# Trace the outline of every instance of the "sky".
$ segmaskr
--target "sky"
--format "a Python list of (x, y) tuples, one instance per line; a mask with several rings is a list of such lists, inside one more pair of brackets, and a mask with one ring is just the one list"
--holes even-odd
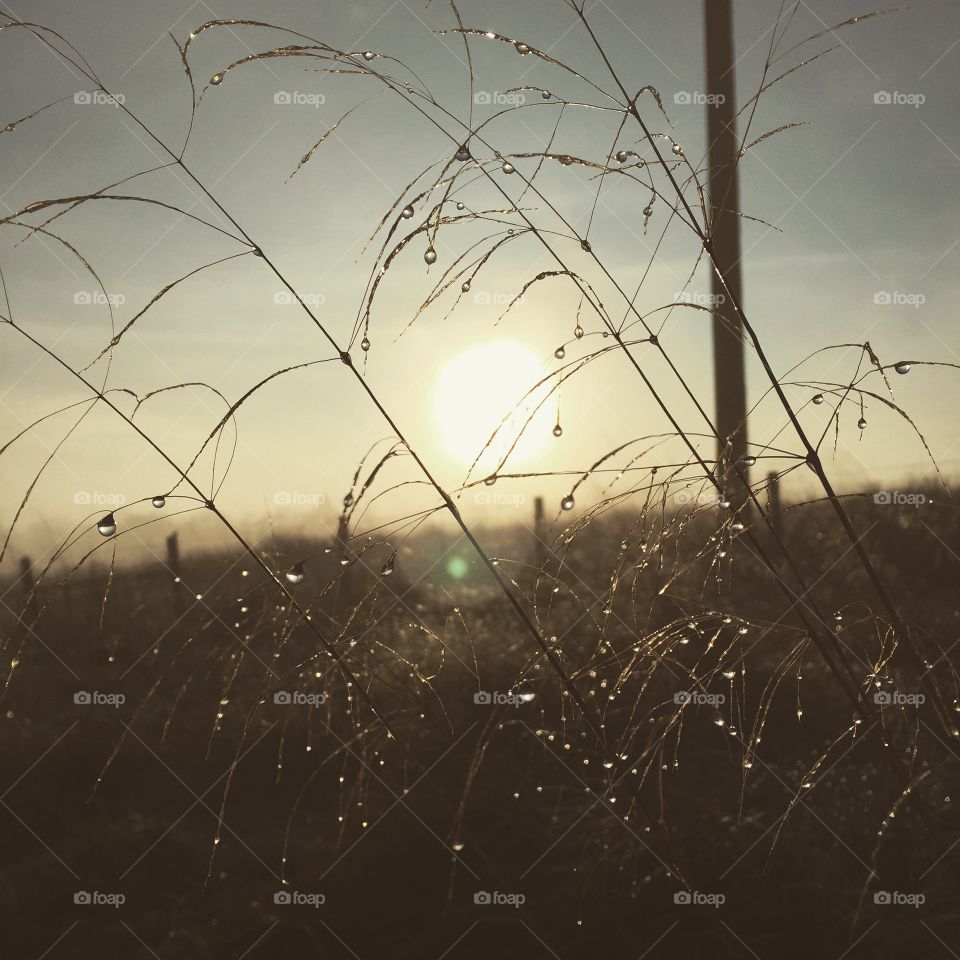
[[(828, 345), (870, 342), (880, 359), (960, 363), (960, 330), (956, 321), (960, 136), (955, 94), (960, 76), (960, 15), (948, 0), (922, 0), (907, 10), (869, 19), (786, 52), (770, 77), (821, 51), (829, 51), (765, 92), (751, 126), (751, 139), (787, 123), (802, 123), (748, 150), (740, 164), (743, 254), (745, 309), (781, 376), (810, 355), (796, 380), (848, 383), (861, 356), (855, 346), (815, 353)], [(174, 461), (186, 464), (232, 402), (272, 372), (324, 360), (272, 380), (238, 410), (236, 451), (224, 476), (233, 433), (228, 430), (216, 464), (202, 458), (196, 480), (244, 530), (327, 530), (364, 454), (389, 450), (391, 430), (367, 394), (264, 262), (209, 225), (230, 226), (183, 169), (169, 167), (134, 179), (112, 192), (163, 200), (207, 224), (155, 204), (100, 200), (72, 209), (49, 228), (86, 258), (104, 282), (119, 328), (167, 284), (216, 260), (171, 290), (87, 376), (98, 385), (143, 395), (177, 383), (205, 384), (159, 394), (137, 409), (136, 422)], [(198, 35), (189, 52), (200, 101), (184, 163), (300, 293), (339, 346), (351, 338), (385, 232), (375, 227), (425, 168), (450, 159), (454, 141), (374, 77), (318, 73), (316, 61), (287, 57), (246, 64), (209, 87), (208, 78), (248, 54), (296, 42), (280, 32), (237, 26)], [(437, 264), (427, 268), (421, 234), (390, 264), (371, 309), (369, 354), (351, 350), (372, 391), (441, 484), (455, 489), (470, 467), (464, 431), (500, 417), (538, 377), (557, 372), (556, 347), (565, 344), (565, 364), (606, 345), (597, 316), (581, 311), (584, 339), (574, 339), (579, 297), (562, 278), (537, 283), (500, 319), (525, 282), (557, 265), (535, 236), (515, 236), (499, 248), (457, 304), (451, 292), (417, 313), (443, 271), (472, 245), (523, 221), (503, 214), (495, 225), (445, 225), (436, 237)], [(321, 39), (337, 49), (377, 53), (370, 66), (428, 88), (439, 106), (427, 110), (451, 130), (468, 121), (471, 96), (462, 38), (437, 32), (456, 25), (448, 5), (379, 0), (357, 3), (267, 2), (61, 5), (44, 1), (0, 5), (68, 37), (112, 92), (163, 142), (180, 147), (190, 120), (190, 88), (174, 45), (207, 19), (256, 18)], [(124, 505), (122, 526), (163, 519), (138, 533), (129, 549), (145, 549), (178, 523), (199, 540), (216, 533), (211, 518), (171, 517), (187, 503), (171, 498), (160, 514), (143, 499), (173, 489), (176, 474), (129, 426), (102, 405), (72, 408), (45, 421), (0, 455), (0, 513), (8, 530), (29, 490), (4, 569), (20, 550), (42, 556), (79, 526), (113, 505)], [(36, 200), (88, 194), (170, 159), (117, 105), (74, 94), (92, 86), (24, 30), (0, 30), (0, 128), (64, 97), (63, 101), (0, 136), (0, 208), (5, 216)], [(709, 410), (714, 392), (708, 314), (689, 309), (650, 313), (684, 294), (695, 303), (711, 289), (695, 235), (667, 217), (662, 199), (644, 232), (648, 190), (622, 176), (596, 180), (588, 167), (549, 162), (537, 177), (538, 187), (630, 293), (688, 384)], [(629, 91), (651, 84), (661, 93), (669, 123), (646, 95), (638, 104), (651, 128), (672, 138), (696, 167), (706, 148), (702, 11), (700, 0), (663, 3), (588, 3), (588, 19)], [(558, 124), (558, 99), (610, 106), (613, 102), (567, 71), (505, 44), (473, 37), (475, 123), (525, 85), (549, 89), (483, 129), (501, 155), (542, 151), (556, 128), (552, 150), (603, 163), (615, 142), (618, 113), (569, 107)], [(582, 471), (620, 444), (670, 429), (623, 354), (610, 351), (568, 380), (533, 423), (512, 464), (515, 472)], [(93, 362), (112, 337), (110, 310), (93, 280), (64, 243), (7, 224), (0, 235), (0, 261), (15, 322), (77, 369)], [(901, 488), (933, 477), (923, 446), (904, 419), (874, 400), (860, 432), (853, 405), (842, 417), (839, 441), (825, 447), (827, 469), (847, 491)], [(559, 0), (465, 2), (459, 5), (464, 24), (527, 42), (611, 91), (609, 73), (570, 8)], [(11, 328), (0, 330), (0, 441), (6, 443), (36, 419), (90, 396), (74, 377)], [(948, 477), (960, 463), (955, 414), (957, 370), (916, 365), (892, 385)], [(462, 499), (465, 514), (479, 526), (528, 520), (533, 496), (546, 495), (552, 517), (572, 480), (538, 477), (469, 490)], [(738, 102), (747, 102), (759, 84), (780, 3), (739, 0), (734, 5)], [(385, 467), (362, 523), (372, 526), (436, 502), (410, 457), (396, 457)], [(799, 450), (753, 356), (747, 358), (751, 440)], [(872, 8), (857, 2), (800, 2), (780, 49)], [(565, 263), (585, 277), (618, 324), (628, 311), (617, 289), (570, 237), (555, 237)], [(663, 361), (641, 344), (635, 354), (684, 427), (696, 435), (704, 427)], [(520, 193), (538, 161), (515, 156), (518, 176), (492, 175), (544, 230), (564, 230), (540, 198)], [(457, 197), (472, 210), (503, 208), (505, 202), (482, 173), (460, 174)], [(809, 406), (813, 388), (788, 388), (816, 438), (828, 423), (829, 406)], [(668, 439), (640, 462), (675, 463), (683, 451)], [(578, 509), (599, 497), (607, 479), (596, 478), (578, 492)], [(616, 140), (617, 149), (643, 149), (629, 124)], [(352, 107), (295, 177), (300, 158)], [(800, 473), (786, 487), (796, 497), (813, 491)], [(423, 222), (422, 202), (397, 235)], [(133, 396), (116, 394), (118, 406), (131, 413)]]

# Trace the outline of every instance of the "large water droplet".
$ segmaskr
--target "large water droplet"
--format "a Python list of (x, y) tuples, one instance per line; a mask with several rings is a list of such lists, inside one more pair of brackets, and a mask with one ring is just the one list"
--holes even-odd
[(547, 100), (551, 99), (552, 95), (549, 90), (542, 90), (541, 95), (542, 99)]
[(465, 144), (460, 146), (455, 155), (455, 160), (462, 162), (470, 161), (471, 157), (470, 152)]
[(353, 505), (354, 501), (354, 497), (352, 492), (348, 492), (343, 500), (343, 506), (348, 509)]
[(554, 355), (557, 359), (564, 359), (565, 355), (565, 347), (562, 345), (555, 350)]
[(592, 247), (588, 240), (584, 239), (581, 243), (581, 249), (585, 252), (589, 253), (592, 252)]
[(218, 73), (213, 75), (209, 81), (211, 85), (220, 85), (223, 80), (223, 73)]
[(305, 577), (304, 563), (300, 562), (285, 572), (285, 579), (291, 584), (295, 585), (301, 583)]
[(509, 161), (505, 161), (502, 166), (503, 173), (509, 175), (515, 173), (515, 167)]
[(626, 150), (621, 150), (616, 153), (615, 158), (619, 163), (623, 163), (627, 160), (629, 155)]
[(567, 511), (572, 510), (575, 505), (575, 501), (572, 494), (566, 495), (561, 502), (562, 509)]
[(363, 54), (364, 60), (371, 61), (376, 58), (377, 55), (371, 51), (365, 51)]
[(858, 427), (862, 430), (866, 428), (867, 422), (865, 418), (861, 416), (858, 421)]
[(525, 43), (521, 41), (518, 41), (514, 44), (515, 48), (520, 55), (526, 55), (530, 53), (530, 47)]
[(495, 474), (488, 476), (484, 481), (484, 485), (491, 486), (495, 484), (497, 480), (497, 476)]
[(98, 532), (105, 537), (111, 537), (116, 533), (117, 525), (112, 512), (107, 514), (98, 521), (97, 526)]
[(437, 259), (437, 254), (435, 250), (432, 246), (429, 246), (424, 254), (424, 258), (425, 262), (429, 265), (435, 263)]
[(578, 323), (574, 331), (574, 335), (576, 339), (582, 339), (584, 335), (584, 330), (580, 324)]
[(824, 401), (824, 396), (821, 394), (816, 394), (812, 399), (813, 404), (817, 405), (821, 405)]
[(392, 554), (384, 564), (381, 570), (381, 576), (386, 577), (390, 576), (394, 573), (396, 556)]
[(674, 144), (672, 148), (674, 154), (678, 156), (684, 156), (684, 151), (683, 147), (678, 144)]
[(362, 340), (360, 345), (362, 350), (365, 352), (369, 351), (371, 344), (369, 338), (365, 336)]
[(757, 458), (752, 455), (747, 455), (741, 458), (741, 463), (745, 466), (749, 467), (755, 465)]
[(461, 289), (463, 293), (468, 293), (471, 288), (471, 284), (469, 280), (467, 280), (461, 285)]
[(562, 436), (563, 430), (561, 425), (558, 421), (553, 429), (553, 436), (558, 438)]
[(401, 216), (406, 219), (412, 218), (414, 214), (414, 209), (411, 205), (407, 205), (401, 212)]
[(896, 363), (894, 368), (897, 373), (901, 375), (905, 375), (909, 372), (911, 368), (911, 364), (905, 361), (901, 361)]
[(164, 496), (159, 495), (153, 497), (151, 502), (154, 507), (160, 509), (164, 507), (166, 502)]

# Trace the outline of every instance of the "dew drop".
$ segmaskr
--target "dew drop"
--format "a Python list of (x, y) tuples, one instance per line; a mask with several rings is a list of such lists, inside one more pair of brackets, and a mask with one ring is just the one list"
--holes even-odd
[(721, 673), (725, 679), (732, 680), (736, 677), (736, 670), (730, 669), (732, 670), (725, 670)]
[(462, 162), (470, 161), (471, 156), (466, 144), (460, 146), (455, 155), (455, 160)]
[(368, 61), (372, 61), (376, 56), (375, 52), (369, 51), (365, 51), (363, 54), (364, 59)]
[(648, 205), (642, 210), (645, 220), (649, 220), (653, 215), (653, 211), (652, 207)]
[(435, 263), (437, 259), (437, 254), (435, 250), (432, 246), (429, 246), (424, 254), (424, 258), (425, 262), (429, 265)]
[(515, 173), (515, 167), (509, 161), (505, 161), (502, 166), (503, 173), (509, 175)]
[(514, 44), (517, 51), (520, 55), (526, 55), (530, 53), (530, 47), (524, 42), (519, 41)]
[(565, 355), (565, 347), (562, 345), (555, 350), (554, 355), (557, 359), (564, 359)]
[(575, 502), (574, 498), (572, 494), (566, 495), (561, 502), (561, 506), (563, 510), (568, 511), (573, 509)]
[(209, 81), (211, 85), (220, 85), (223, 80), (223, 73), (218, 73), (213, 75)]
[(165, 497), (161, 495), (153, 497), (151, 502), (155, 508), (160, 509), (165, 506)]
[(394, 573), (396, 556), (392, 555), (384, 564), (381, 570), (381, 576), (386, 577), (390, 576)]
[(812, 402), (816, 405), (821, 405), (824, 401), (824, 396), (821, 394), (817, 394), (812, 398)]
[(113, 513), (111, 512), (102, 517), (97, 524), (98, 532), (104, 537), (111, 537), (116, 533), (117, 527)]
[(582, 339), (584, 335), (584, 330), (580, 324), (578, 323), (574, 330), (574, 335), (576, 339)]
[(551, 99), (552, 95), (549, 90), (542, 90), (541, 95), (542, 99), (547, 100)]
[(625, 163), (629, 155), (626, 150), (621, 150), (616, 153), (615, 159), (620, 163)]
[(344, 508), (349, 509), (353, 505), (354, 501), (354, 497), (352, 492), (348, 492), (343, 500), (343, 504)]
[(554, 437), (558, 437), (562, 436), (563, 430), (561, 425), (558, 421), (552, 431)]
[(588, 240), (584, 239), (581, 243), (581, 249), (585, 252), (589, 253), (592, 252), (592, 247)]
[(905, 375), (909, 372), (911, 368), (911, 364), (905, 361), (901, 361), (896, 363), (894, 368), (897, 373), (901, 375)]
[(456, 842), (452, 844), (452, 850), (459, 853), (464, 850), (465, 844), (461, 842)]
[(468, 293), (471, 288), (471, 284), (469, 280), (467, 280), (461, 285), (461, 289), (463, 293)]
[(458, 202), (456, 205), (456, 209), (459, 211), (463, 211), (465, 208), (465, 204), (462, 202)]
[(411, 205), (407, 205), (401, 212), (401, 216), (405, 219), (409, 219), (413, 217), (414, 213), (414, 209)]
[(756, 463), (757, 457), (750, 455), (748, 455), (741, 458), (741, 462), (743, 465), (748, 467), (752, 466)]
[(491, 486), (495, 484), (497, 479), (496, 474), (488, 476), (484, 481), (484, 485)]
[(858, 426), (860, 430), (866, 429), (867, 423), (865, 418), (861, 416), (858, 421)]
[(360, 345), (362, 350), (365, 352), (369, 351), (371, 344), (369, 338), (365, 336), (362, 340)]
[(678, 144), (674, 144), (672, 148), (673, 153), (678, 156), (684, 156), (684, 151), (683, 147)]
[(305, 572), (303, 563), (301, 562), (296, 564), (285, 573), (285, 577), (288, 583), (295, 585), (301, 583), (305, 577)]

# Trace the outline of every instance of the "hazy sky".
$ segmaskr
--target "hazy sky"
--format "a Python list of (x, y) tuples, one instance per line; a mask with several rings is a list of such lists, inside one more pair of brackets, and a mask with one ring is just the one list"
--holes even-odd
[[(748, 151), (740, 165), (742, 212), (772, 224), (744, 223), (745, 306), (780, 372), (827, 345), (870, 341), (880, 358), (960, 362), (956, 301), (958, 249), (960, 14), (949, 0), (920, 0), (911, 10), (869, 20), (804, 45), (775, 64), (772, 77), (822, 49), (838, 47), (773, 87), (760, 102), (752, 136), (790, 122), (807, 122)], [(315, 61), (286, 58), (245, 65), (203, 94), (185, 163), (306, 297), (339, 343), (349, 340), (383, 234), (363, 249), (380, 219), (419, 173), (452, 153), (451, 141), (374, 78), (317, 73)], [(557, 368), (554, 349), (567, 343), (566, 363), (601, 345), (597, 317), (581, 314), (587, 337), (572, 343), (578, 299), (562, 279), (539, 284), (495, 327), (494, 320), (527, 279), (556, 265), (533, 236), (520, 237), (498, 251), (453, 312), (449, 293), (398, 340), (445, 267), (497, 227), (445, 226), (437, 238), (438, 263), (427, 271), (422, 235), (390, 267), (372, 311), (367, 376), (381, 400), (444, 483), (456, 486), (467, 470), (450, 425), (505, 401), (526, 355), (546, 373)], [(466, 121), (470, 96), (462, 39), (435, 31), (455, 25), (448, 5), (368, 0), (362, 3), (3, 3), (5, 11), (50, 26), (70, 39), (113, 91), (167, 144), (181, 144), (189, 121), (189, 87), (168, 31), (181, 40), (207, 19), (248, 17), (290, 27), (342, 49), (390, 54), (413, 71), (378, 57), (371, 66), (426, 85), (445, 109)], [(106, 385), (142, 394), (171, 384), (203, 381), (233, 401), (274, 370), (331, 356), (330, 347), (261, 261), (246, 255), (202, 272), (178, 286), (147, 313), (116, 351)], [(237, 454), (219, 499), (225, 511), (255, 527), (269, 511), (279, 525), (326, 523), (368, 446), (390, 433), (344, 366), (330, 362), (278, 378), (241, 408)], [(64, 96), (65, 101), (0, 137), (0, 199), (5, 215), (39, 199), (88, 193), (169, 159), (115, 105), (73, 102), (89, 85), (23, 30), (0, 31), (0, 127)], [(538, 187), (591, 244), (625, 291), (635, 291), (641, 314), (678, 297), (710, 292), (704, 265), (686, 282), (697, 256), (695, 237), (675, 223), (654, 255), (667, 215), (660, 201), (645, 235), (641, 211), (650, 195), (625, 177), (606, 177), (590, 223), (598, 183), (584, 167), (549, 163)], [(50, 225), (89, 259), (116, 300), (116, 324), (124, 324), (165, 285), (205, 263), (239, 252), (235, 241), (161, 207), (105, 201), (85, 205)], [(630, 91), (650, 83), (662, 93), (672, 129), (646, 96), (639, 101), (649, 125), (680, 143), (695, 166), (705, 150), (705, 106), (676, 102), (704, 90), (701, 1), (647, 2), (589, 3), (590, 20)], [(22, 523), (41, 551), (96, 507), (76, 500), (139, 499), (172, 487), (174, 476), (113, 414), (98, 408), (66, 439), (35, 491)], [(4, 226), (0, 258), (16, 320), (77, 367), (93, 360), (111, 337), (109, 312), (91, 278), (58, 242)], [(552, 402), (517, 470), (583, 469), (619, 443), (668, 429), (625, 359), (612, 352), (564, 386), (560, 407), (563, 437), (549, 435), (557, 407)], [(559, 0), (514, 3), (463, 0), (463, 24), (526, 40), (607, 89), (614, 85), (569, 8)], [(873, 489), (908, 475), (929, 476), (922, 446), (894, 413), (873, 402), (861, 439), (853, 408), (845, 416), (833, 472), (849, 487)], [(0, 438), (6, 441), (33, 419), (87, 395), (63, 370), (10, 330), (0, 333)], [(495, 101), (521, 84), (543, 87), (566, 99), (611, 104), (571, 74), (501, 43), (472, 39), (476, 91)], [(893, 385), (948, 473), (960, 462), (955, 413), (957, 371), (916, 367)], [(199, 386), (151, 400), (136, 420), (183, 464), (224, 411), (223, 401)], [(37, 470), (83, 411), (79, 408), (50, 420), (0, 459), (5, 528)], [(713, 405), (708, 314), (676, 309), (660, 339), (708, 409)], [(757, 90), (779, 4), (771, 0), (736, 0), (737, 89), (742, 103)], [(276, 32), (240, 27), (200, 34), (189, 53), (198, 89), (234, 59), (296, 41)], [(484, 129), (502, 154), (542, 151), (558, 120), (559, 106), (528, 94), (529, 105)], [(566, 109), (551, 150), (604, 163), (616, 132), (616, 113)], [(225, 221), (181, 171), (168, 168), (115, 190), (160, 199), (224, 227)], [(482, 523), (510, 519), (518, 495), (547, 494), (554, 507), (569, 481), (499, 482), (499, 506), (469, 496), (466, 512)], [(781, 50), (870, 6), (818, 0), (799, 5)], [(557, 239), (566, 260), (594, 284), (615, 322), (625, 317), (625, 303), (574, 242)], [(704, 429), (647, 345), (636, 352), (691, 432)], [(855, 350), (824, 353), (805, 366), (807, 379), (843, 382), (855, 369)], [(457, 197), (474, 210), (505, 205), (482, 177), (464, 177)], [(429, 500), (410, 485), (383, 499), (371, 514), (386, 520)], [(750, 424), (751, 439), (768, 443), (783, 425), (783, 412), (766, 402)], [(291, 181), (285, 182), (303, 155), (343, 113), (363, 101)], [(486, 350), (472, 366), (449, 366), (465, 350), (506, 340), (528, 352)], [(535, 221), (555, 231), (560, 223), (529, 193), (522, 203)], [(384, 481), (420, 480), (408, 459), (389, 467)], [(804, 422), (819, 437), (827, 406), (804, 410)], [(750, 358), (750, 399), (764, 392), (763, 375)], [(639, 131), (627, 125), (616, 142), (619, 150), (637, 146)], [(494, 174), (516, 201), (523, 181)], [(532, 175), (536, 160), (516, 158), (518, 172)], [(399, 233), (423, 222), (423, 203)], [(107, 372), (102, 360), (88, 375), (99, 384)], [(787, 430), (776, 445), (799, 449)], [(479, 104), (474, 119), (492, 115), (494, 107)], [(129, 513), (147, 520), (149, 504)]]

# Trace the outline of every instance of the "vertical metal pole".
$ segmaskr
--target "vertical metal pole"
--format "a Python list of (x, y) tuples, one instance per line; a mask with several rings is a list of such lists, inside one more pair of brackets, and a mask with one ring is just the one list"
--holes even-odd
[[(706, 44), (707, 109), (709, 150), (709, 170), (708, 193), (711, 212), (708, 233), (717, 265), (723, 272), (732, 293), (742, 303), (740, 258), (739, 195), (737, 168), (739, 145), (736, 132), (732, 13), (732, 0), (704, 0)], [(730, 462), (740, 459), (746, 453), (746, 394), (742, 327), (726, 300), (723, 285), (715, 272), (712, 281), (715, 312), (713, 322), (716, 422), (720, 439), (718, 460)]]
[(545, 528), (545, 517), (544, 500), (542, 496), (537, 496), (534, 500), (534, 549), (535, 565), (538, 571), (547, 558), (547, 548), (545, 540), (546, 533)]

